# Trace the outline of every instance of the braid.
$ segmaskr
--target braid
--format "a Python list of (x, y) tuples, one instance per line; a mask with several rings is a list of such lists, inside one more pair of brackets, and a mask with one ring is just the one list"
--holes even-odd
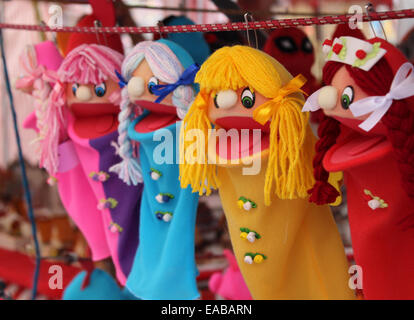
[[(323, 167), (323, 159), (327, 151), (335, 144), (340, 132), (340, 123), (336, 120), (327, 116), (321, 111), (318, 116), (319, 123), (318, 132), (319, 139), (315, 145), (315, 156), (313, 161), (315, 184), (308, 192), (310, 196), (309, 201), (320, 205), (333, 203), (339, 195), (339, 192), (328, 182), (329, 174)], [(323, 69), (323, 83), (327, 84), (331, 83), (332, 79), (336, 73), (343, 65), (339, 63), (328, 62)]]
[(121, 110), (118, 116), (119, 123), (118, 130), (119, 134), (118, 139), (118, 144), (113, 144), (122, 160), (121, 162), (111, 167), (108, 171), (118, 174), (119, 178), (129, 185), (136, 185), (142, 181), (142, 173), (140, 165), (134, 156), (133, 153), (134, 148), (128, 135), (128, 129), (132, 121), (135, 117), (134, 109), (130, 102), (128, 94), (127, 87), (122, 90), (122, 101), (120, 106)]
[(339, 195), (339, 192), (328, 182), (329, 174), (323, 166), (323, 159), (326, 153), (336, 142), (336, 140), (340, 133), (340, 123), (336, 120), (323, 114), (318, 130), (319, 139), (315, 145), (315, 156), (313, 160), (315, 183), (313, 187), (308, 192), (310, 195), (309, 201), (319, 205), (333, 203)]

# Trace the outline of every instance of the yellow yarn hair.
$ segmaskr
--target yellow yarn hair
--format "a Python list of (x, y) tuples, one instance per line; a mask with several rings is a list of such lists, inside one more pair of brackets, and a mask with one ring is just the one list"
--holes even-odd
[(314, 138), (308, 123), (308, 113), (302, 113), (301, 109), (304, 101), (300, 88), (304, 84), (304, 79), (301, 75), (293, 79), (287, 70), (272, 57), (256, 49), (250, 47), (237, 45), (232, 47), (223, 47), (211, 55), (204, 63), (197, 74), (195, 82), (200, 84), (200, 92), (183, 121), (181, 132), (180, 167), (181, 187), (187, 187), (190, 183), (194, 192), (198, 191), (201, 195), (206, 191), (207, 195), (211, 192), (209, 188), (217, 188), (219, 183), (216, 174), (216, 164), (207, 164), (208, 144), (202, 146), (199, 141), (196, 149), (204, 151), (204, 156), (196, 155), (205, 162), (189, 163), (184, 155), (194, 142), (183, 141), (183, 137), (192, 129), (200, 129), (206, 138), (211, 127), (207, 114), (208, 99), (219, 91), (228, 89), (235, 90), (246, 87), (258, 92), (265, 97), (271, 100), (256, 108), (253, 114), (254, 119), (263, 124), (270, 120), (270, 141), (269, 158), (266, 174), (264, 190), (265, 205), (270, 205), (271, 191), (275, 185), (274, 193), (281, 199), (304, 198), (308, 196), (307, 192), (314, 184), (312, 165)]

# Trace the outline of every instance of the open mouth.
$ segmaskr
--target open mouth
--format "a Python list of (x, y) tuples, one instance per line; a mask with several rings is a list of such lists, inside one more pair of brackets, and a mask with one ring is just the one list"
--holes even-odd
[(138, 100), (134, 103), (147, 110), (151, 112), (137, 124), (135, 128), (137, 132), (144, 133), (151, 132), (163, 128), (167, 127), (180, 120), (177, 115), (177, 109), (172, 106), (153, 102), (144, 100)]
[(269, 148), (269, 144), (270, 122), (265, 125), (261, 125), (250, 117), (224, 117), (216, 120), (215, 122), (221, 130), (217, 130), (216, 134), (218, 138), (216, 142), (216, 154), (221, 158), (229, 160), (240, 159), (259, 154)]
[(75, 123), (74, 125), (75, 131), (80, 137), (87, 138), (95, 138), (116, 130), (118, 123), (117, 117), (119, 112), (119, 106), (108, 103), (101, 104), (95, 103), (75, 103), (70, 105), (70, 109), (75, 119)]
[(392, 146), (388, 141), (386, 137), (386, 128), (382, 123), (378, 123), (370, 132), (366, 132), (357, 126), (363, 121), (355, 119), (349, 119), (334, 117), (342, 124), (341, 129), (341, 133), (334, 146), (331, 147), (326, 154), (323, 163), (324, 167), (330, 171), (342, 171), (346, 168), (348, 168), (369, 162), (380, 158), (392, 150)]

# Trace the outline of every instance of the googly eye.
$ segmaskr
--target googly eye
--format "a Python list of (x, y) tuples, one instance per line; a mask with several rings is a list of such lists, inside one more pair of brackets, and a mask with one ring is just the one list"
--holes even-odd
[(349, 109), (350, 103), (351, 105), (354, 99), (354, 90), (352, 86), (347, 86), (343, 91), (342, 95), (341, 96), (341, 102), (342, 108), (346, 110)]
[(155, 77), (153, 75), (153, 78), (152, 76), (148, 82), (148, 89), (151, 94), (154, 94), (152, 89), (154, 86), (159, 84), (159, 80)]
[(301, 45), (302, 51), (306, 53), (312, 53), (313, 51), (313, 46), (309, 39), (308, 38), (304, 38)]
[(223, 90), (218, 92), (218, 93), (214, 98), (214, 103), (216, 108), (225, 109), (233, 107), (237, 102), (238, 97), (235, 91), (231, 90)]
[(253, 107), (255, 103), (255, 95), (249, 88), (245, 88), (242, 93), (241, 98), (241, 102), (244, 107), (249, 109)]
[(75, 83), (73, 84), (72, 85), (72, 92), (74, 96), (76, 96), (76, 92), (79, 87), (79, 84)]
[(101, 97), (103, 97), (105, 95), (106, 91), (106, 86), (104, 82), (100, 83), (102, 84), (96, 85), (95, 86), (95, 92), (96, 96)]
[(132, 77), (128, 82), (127, 88), (128, 94), (131, 99), (134, 99), (139, 97), (144, 93), (145, 87), (145, 83), (143, 78), (139, 77)]
[(288, 36), (283, 36), (281, 37), (275, 38), (274, 41), (275, 44), (280, 51), (288, 53), (293, 53), (297, 51), (299, 49), (298, 48), (293, 38), (292, 38)]

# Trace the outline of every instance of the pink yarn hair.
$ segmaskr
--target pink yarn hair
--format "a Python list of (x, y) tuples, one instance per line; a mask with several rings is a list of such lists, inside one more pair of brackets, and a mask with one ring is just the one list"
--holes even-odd
[[(66, 132), (66, 119), (67, 115), (66, 104), (66, 84), (70, 83), (87, 84), (99, 84), (106, 80), (111, 79), (117, 82), (115, 70), (120, 70), (123, 57), (120, 53), (107, 47), (95, 44), (84, 44), (72, 50), (66, 57), (62, 63), (57, 73), (59, 80), (55, 85), (50, 96), (44, 122), (46, 125), (45, 135), (42, 141), (40, 160), (40, 166), (44, 168), (53, 176), (58, 170), (59, 163), (58, 158), (58, 149), (59, 143), (67, 139)], [(119, 105), (121, 101), (120, 89), (115, 92), (108, 98), (112, 104)]]

